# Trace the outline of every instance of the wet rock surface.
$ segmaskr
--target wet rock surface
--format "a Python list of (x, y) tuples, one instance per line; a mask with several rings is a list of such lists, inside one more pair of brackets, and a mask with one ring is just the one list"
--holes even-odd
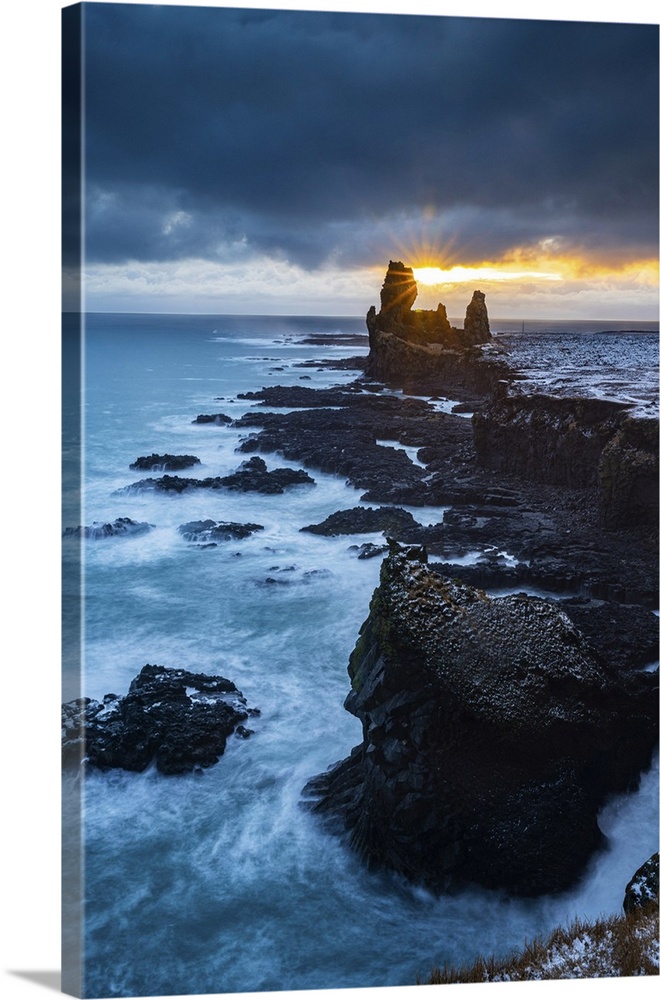
[(365, 508), (357, 507), (350, 510), (340, 511), (333, 514), (320, 523), (306, 526), (299, 530), (330, 537), (345, 534), (377, 532), (384, 532), (390, 535), (398, 535), (410, 528), (418, 526), (411, 513), (396, 507)]
[(200, 459), (195, 456), (189, 455), (153, 454), (149, 456), (140, 456), (128, 467), (133, 470), (146, 471), (175, 471), (201, 464)]
[(116, 491), (118, 494), (148, 490), (155, 490), (180, 494), (187, 490), (199, 489), (249, 491), (268, 494), (280, 494), (290, 487), (298, 485), (314, 485), (314, 480), (305, 471), (286, 468), (278, 468), (269, 471), (264, 460), (256, 456), (243, 462), (236, 472), (222, 477), (207, 477), (203, 479), (197, 479), (166, 475), (159, 478), (148, 478)]
[(659, 878), (659, 856), (657, 851), (636, 872), (626, 887), (623, 903), (624, 913), (630, 913), (636, 909), (652, 905), (658, 908)]
[[(259, 715), (258, 709), (249, 709), (244, 697), (232, 682), (226, 678), (147, 664), (131, 683), (128, 694), (122, 697), (110, 693), (100, 702), (85, 697), (62, 706), (63, 764), (74, 768), (83, 763), (104, 770), (114, 768), (140, 772), (152, 764), (163, 774), (180, 774), (215, 764), (225, 751), (227, 739), (252, 715)], [(251, 733), (243, 728), (238, 735), (244, 738)]]
[(225, 414), (221, 413), (214, 414), (200, 414), (191, 422), (197, 424), (214, 424), (219, 426), (224, 425), (228, 425), (232, 423), (232, 418)]
[[(255, 402), (294, 409), (286, 413), (267, 410), (258, 404), (235, 423), (250, 434), (239, 445), (241, 451), (275, 452), (310, 468), (344, 476), (348, 483), (363, 491), (359, 499), (370, 504), (449, 507), (440, 523), (428, 526), (401, 522), (388, 533), (402, 542), (426, 545), (431, 559), (444, 563), (447, 574), (484, 587), (531, 587), (657, 608), (658, 604), (657, 533), (633, 519), (615, 528), (603, 527), (598, 486), (571, 487), (535, 481), (513, 473), (484, 468), (478, 462), (470, 419), (437, 411), (429, 401), (371, 391), (372, 382), (358, 380), (349, 387), (315, 391), (304, 387), (272, 387), (250, 395)], [(465, 566), (455, 562), (478, 550), (486, 555), (478, 566)], [(401, 446), (415, 447), (422, 466), (414, 463)]]
[(153, 525), (146, 522), (139, 522), (127, 517), (120, 517), (111, 522), (94, 522), (90, 525), (71, 527), (64, 528), (63, 538), (82, 538), (97, 540), (112, 537), (144, 534), (152, 529)]
[(211, 543), (246, 538), (258, 531), (264, 530), (264, 526), (255, 523), (217, 522), (211, 519), (205, 519), (186, 523), (179, 526), (178, 530), (186, 541), (197, 543)]
[(346, 760), (312, 781), (305, 790), (311, 806), (347, 831), (351, 845), (372, 864), (387, 866), (438, 891), (471, 882), (524, 895), (561, 891), (577, 878), (602, 839), (595, 817), (609, 794), (635, 786), (640, 770), (648, 765), (657, 739), (657, 674), (622, 670), (599, 653), (558, 605), (522, 594), (493, 600), (481, 591), (437, 574), (428, 566), (423, 548), (394, 546), (382, 566), (381, 579), (348, 666), (352, 686), (344, 707), (362, 721), (363, 741)]

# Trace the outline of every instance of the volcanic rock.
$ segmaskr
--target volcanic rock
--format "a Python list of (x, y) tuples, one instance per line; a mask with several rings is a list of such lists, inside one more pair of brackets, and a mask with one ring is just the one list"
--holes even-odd
[(150, 490), (178, 493), (193, 489), (223, 489), (270, 494), (282, 494), (287, 487), (303, 484), (314, 485), (314, 480), (305, 471), (286, 468), (279, 468), (269, 471), (264, 460), (256, 456), (242, 463), (236, 472), (223, 477), (208, 477), (204, 479), (195, 479), (166, 475), (157, 479), (149, 478), (120, 489), (115, 493), (138, 492)]
[(659, 890), (659, 856), (657, 851), (636, 872), (626, 887), (623, 905), (624, 912), (628, 914), (638, 908), (647, 906), (651, 904), (658, 908)]
[(66, 766), (77, 766), (82, 762), (100, 769), (120, 768), (130, 771), (143, 771), (152, 763), (164, 774), (178, 774), (215, 764), (224, 752), (227, 738), (252, 714), (258, 714), (258, 710), (248, 710), (245, 698), (231, 681), (221, 677), (151, 665), (146, 665), (132, 682), (126, 696), (106, 695), (102, 703), (86, 697), (62, 705), (63, 761)]
[(215, 414), (200, 414), (191, 422), (198, 424), (206, 424), (227, 425), (232, 423), (232, 418), (225, 414), (221, 413)]
[(338, 511), (328, 516), (322, 523), (305, 526), (299, 530), (330, 537), (339, 535), (375, 532), (384, 532), (396, 538), (400, 532), (417, 525), (412, 514), (398, 507), (380, 507), (376, 509), (360, 507), (356, 507), (349, 510)]
[(422, 548), (402, 549), (393, 543), (348, 667), (352, 688), (344, 706), (362, 721), (364, 739), (349, 757), (305, 787), (311, 808), (337, 821), (348, 831), (351, 845), (372, 864), (386, 866), (438, 892), (466, 882), (527, 896), (560, 891), (573, 884), (602, 840), (596, 817), (608, 795), (634, 787), (657, 742), (657, 673), (619, 671), (600, 655), (556, 604), (522, 594), (498, 599), (432, 572)]
[(217, 522), (210, 519), (188, 522), (179, 526), (178, 530), (186, 541), (198, 543), (203, 543), (243, 539), (257, 531), (264, 530), (263, 525), (248, 523), (226, 522)]
[[(465, 330), (452, 327), (448, 319), (445, 306), (440, 302), (435, 310), (413, 310), (417, 289), (413, 269), (398, 261), (390, 261), (381, 292), (381, 308), (378, 314), (372, 305), (366, 317), (370, 348), (367, 371), (372, 377), (390, 380), (397, 371), (384, 353), (398, 352), (405, 356), (405, 365), (399, 365), (399, 372), (409, 377), (417, 368), (428, 377), (430, 363), (433, 373), (444, 367), (450, 370), (457, 363), (452, 359), (442, 359), (442, 352), (447, 349), (460, 352), (475, 345), (487, 343), (491, 338), (484, 294), (476, 290), (467, 310)], [(395, 337), (409, 348), (406, 352), (382, 339), (382, 333)], [(430, 351), (429, 355), (418, 352), (419, 347)]]
[(178, 455), (178, 456), (167, 454), (162, 455), (156, 454), (138, 457), (135, 462), (129, 466), (130, 469), (144, 471), (175, 471), (201, 464), (200, 459), (195, 456), (189, 455)]
[(110, 523), (94, 522), (90, 525), (65, 528), (63, 532), (63, 538), (83, 538), (95, 540), (111, 537), (143, 534), (151, 530), (154, 526), (146, 522), (138, 522), (126, 517), (120, 517)]
[(485, 303), (485, 294), (475, 289), (471, 302), (467, 306), (464, 324), (464, 340), (471, 344), (478, 344), (487, 342), (491, 337), (488, 315)]

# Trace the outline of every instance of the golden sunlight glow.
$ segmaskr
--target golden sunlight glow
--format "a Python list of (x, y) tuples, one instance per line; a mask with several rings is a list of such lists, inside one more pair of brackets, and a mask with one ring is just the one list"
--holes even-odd
[(420, 284), (432, 286), (434, 285), (484, 281), (562, 281), (562, 276), (555, 272), (529, 271), (513, 271), (491, 266), (471, 267), (455, 266), (445, 270), (438, 267), (427, 267), (413, 268), (415, 280)]

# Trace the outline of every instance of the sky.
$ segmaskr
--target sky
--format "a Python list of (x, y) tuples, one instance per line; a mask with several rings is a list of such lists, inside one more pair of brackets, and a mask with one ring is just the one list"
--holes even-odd
[(391, 258), (421, 269), (417, 307), (447, 304), (450, 315), (463, 313), (474, 286), (486, 291), (491, 315), (528, 317), (656, 318), (657, 312), (658, 200), (658, 28), (648, 25), (262, 9), (86, 3), (85, 10), (86, 308), (125, 311), (361, 314), (375, 301)]

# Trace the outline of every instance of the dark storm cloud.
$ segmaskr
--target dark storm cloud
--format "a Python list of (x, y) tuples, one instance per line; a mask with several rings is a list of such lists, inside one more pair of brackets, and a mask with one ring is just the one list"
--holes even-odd
[(557, 234), (587, 247), (653, 253), (657, 242), (658, 32), (654, 26), (109, 5), (86, 7), (88, 218), (88, 257), (95, 260), (164, 259), (191, 256), (220, 257), (261, 250), (313, 267), (332, 255), (348, 263), (369, 262), (388, 254), (387, 229), (390, 219), (461, 219), (463, 229), (453, 234), (475, 258), (491, 255), (519, 242)]

